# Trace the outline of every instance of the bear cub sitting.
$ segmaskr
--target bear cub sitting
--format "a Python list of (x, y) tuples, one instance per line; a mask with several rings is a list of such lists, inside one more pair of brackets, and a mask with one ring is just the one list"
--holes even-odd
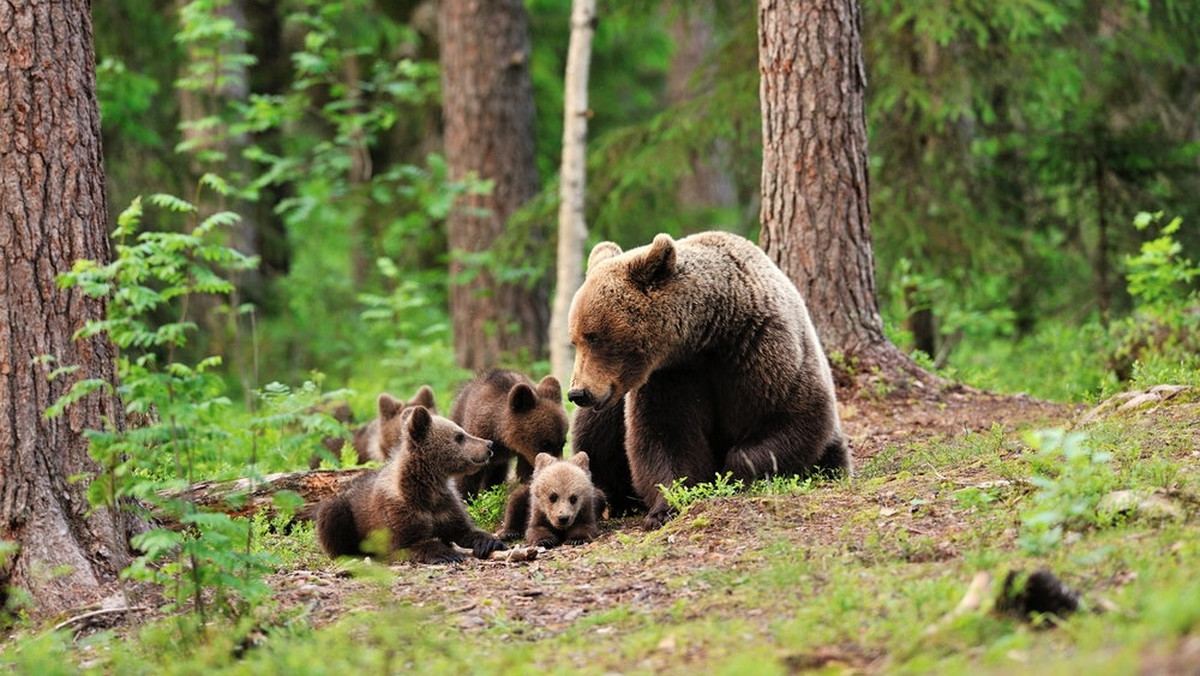
[(452, 545), (469, 548), (477, 558), (486, 558), (494, 551), (507, 549), (500, 540), (474, 526), (451, 480), (477, 471), (486, 466), (492, 454), (490, 441), (466, 434), (461, 427), (449, 420), (432, 414), (425, 407), (417, 405), (404, 409), (400, 416), (402, 438), (395, 456), (382, 468), (364, 473), (355, 479), (338, 495), (325, 501), (316, 514), (316, 533), (323, 550), (331, 557), (364, 555), (363, 542), (375, 532), (387, 533), (386, 550), (390, 554), (404, 549), (412, 561), (423, 563), (457, 563), (465, 559)]
[(525, 538), (529, 545), (552, 548), (560, 544), (577, 545), (589, 542), (597, 536), (596, 517), (604, 511), (605, 494), (593, 486), (589, 470), (589, 460), (586, 453), (577, 453), (564, 461), (543, 452), (536, 457), (535, 468), (529, 488), (529, 517)]

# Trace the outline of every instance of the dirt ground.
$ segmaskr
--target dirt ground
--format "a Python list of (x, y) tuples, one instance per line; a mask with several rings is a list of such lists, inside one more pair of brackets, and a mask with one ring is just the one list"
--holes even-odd
[[(877, 501), (885, 514), (895, 496), (887, 493), (850, 497), (830, 491), (819, 513), (809, 513), (811, 501), (752, 499), (717, 500), (698, 505), (688, 513), (692, 536), (697, 517), (703, 517), (705, 537), (674, 536), (669, 523), (662, 534), (663, 557), (641, 562), (628, 551), (644, 537), (639, 518), (603, 521), (602, 536), (588, 545), (543, 551), (535, 561), (516, 563), (470, 560), (459, 566), (424, 566), (403, 563), (392, 566), (396, 574), (389, 599), (331, 567), (318, 570), (293, 571), (274, 576), (271, 581), (282, 604), (310, 607), (309, 621), (318, 626), (334, 621), (350, 609), (396, 601), (445, 610), (465, 630), (492, 626), (498, 617), (537, 638), (563, 631), (582, 616), (625, 604), (636, 612), (664, 611), (683, 600), (706, 593), (703, 584), (678, 584), (699, 569), (736, 569), (747, 565), (746, 555), (782, 538), (797, 544), (828, 542), (847, 537), (845, 522), (835, 517), (856, 506), (829, 504), (826, 500)], [(1078, 414), (1076, 409), (1023, 396), (1004, 396), (966, 391), (953, 391), (925, 398), (849, 396), (840, 401), (843, 419), (857, 467), (889, 447), (907, 447), (910, 443), (990, 430), (995, 423), (1008, 427), (1065, 425)], [(957, 528), (951, 515), (928, 509), (916, 515), (898, 509), (894, 526), (937, 540), (937, 544), (909, 555), (937, 561), (957, 556), (952, 536)], [(964, 476), (947, 479), (969, 485), (979, 467), (964, 469)], [(852, 661), (870, 661), (871, 656), (860, 656)], [(574, 565), (585, 557), (587, 565)]]

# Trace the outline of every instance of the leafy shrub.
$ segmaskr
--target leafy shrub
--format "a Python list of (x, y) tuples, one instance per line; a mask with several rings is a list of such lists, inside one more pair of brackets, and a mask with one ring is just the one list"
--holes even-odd
[(1026, 435), (1026, 442), (1033, 451), (1024, 457), (1032, 469), (1031, 482), (1037, 489), (1026, 508), (1022, 510), (1019, 543), (1025, 551), (1033, 555), (1042, 555), (1061, 545), (1067, 530), (1078, 531), (1097, 524), (1095, 505), (1116, 485), (1116, 472), (1110, 464), (1111, 454), (1092, 449), (1082, 433), (1067, 433), (1062, 430), (1040, 430)]

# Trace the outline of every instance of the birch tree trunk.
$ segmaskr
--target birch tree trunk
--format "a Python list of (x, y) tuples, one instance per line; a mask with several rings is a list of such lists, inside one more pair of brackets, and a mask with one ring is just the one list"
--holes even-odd
[(595, 27), (595, 0), (574, 0), (571, 19), (571, 32), (566, 65), (563, 148), (560, 182), (560, 202), (558, 224), (556, 293), (550, 324), (550, 346), (551, 372), (564, 384), (569, 383), (572, 371), (573, 351), (569, 338), (567, 321), (570, 304), (582, 282), (584, 249), (588, 232), (585, 214), (586, 176), (586, 153), (588, 106), (588, 84), (592, 43)]
[[(14, 556), (0, 557), (0, 601), (14, 588), (26, 589), (36, 603), (35, 614), (44, 615), (95, 602), (117, 590), (118, 574), (131, 560), (129, 536), (141, 527), (129, 514), (99, 510), (88, 514), (87, 483), (72, 478), (96, 474), (99, 469), (89, 455), (85, 430), (123, 424), (123, 407), (113, 390), (95, 393), (72, 405), (64, 415), (48, 420), (42, 412), (68, 390), (74, 379), (100, 379), (115, 385), (115, 349), (103, 336), (76, 341), (72, 336), (89, 321), (103, 319), (106, 305), (77, 289), (59, 289), (54, 278), (82, 258), (105, 262), (112, 257), (106, 231), (106, 210), (90, 4), (85, 0), (0, 0), (0, 538), (18, 545)], [(46, 376), (56, 365), (79, 365), (78, 372), (50, 381)], [(55, 355), (58, 364), (47, 364), (41, 356)]]
[(862, 16), (858, 0), (814, 0), (802, 3), (785, 0), (759, 0), (759, 37), (760, 97), (763, 118), (762, 225), (760, 245), (800, 289), (827, 354), (840, 355), (831, 364), (844, 385), (850, 376), (881, 377), (894, 384), (933, 384), (939, 380), (916, 365), (886, 338), (878, 308), (870, 227), (867, 141), (864, 102), (866, 78), (862, 52)]

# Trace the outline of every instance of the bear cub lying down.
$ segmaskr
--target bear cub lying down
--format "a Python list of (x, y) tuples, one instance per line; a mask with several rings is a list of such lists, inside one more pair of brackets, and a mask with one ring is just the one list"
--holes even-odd
[(401, 440), (391, 460), (380, 469), (367, 472), (354, 479), (338, 495), (323, 502), (316, 515), (316, 533), (323, 550), (331, 557), (371, 554), (363, 549), (363, 543), (374, 533), (386, 533), (385, 553), (406, 551), (410, 560), (422, 563), (457, 563), (465, 558), (451, 545), (455, 544), (471, 550), (475, 557), (486, 558), (494, 551), (507, 549), (500, 540), (474, 526), (451, 480), (478, 471), (488, 464), (492, 454), (490, 441), (469, 435), (456, 423), (431, 413), (422, 405), (404, 408), (400, 416)]
[(589, 459), (586, 453), (576, 453), (564, 461), (543, 452), (536, 457), (535, 467), (529, 487), (529, 515), (525, 538), (528, 545), (552, 548), (561, 544), (576, 545), (589, 542), (597, 536), (596, 520), (606, 507), (604, 493), (593, 486), (589, 470)]

